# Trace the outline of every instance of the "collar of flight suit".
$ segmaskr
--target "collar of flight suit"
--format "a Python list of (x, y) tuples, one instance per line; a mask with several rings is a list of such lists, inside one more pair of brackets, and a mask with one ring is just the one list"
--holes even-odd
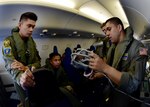
[[(29, 37), (27, 43), (27, 44), (26, 46), (23, 40), (22, 40), (19, 34), (19, 32), (13, 32), (12, 34), (14, 41), (16, 49), (18, 56), (17, 54), (19, 61), (20, 61), (24, 63), (26, 65), (30, 64), (31, 63), (32, 63), (35, 53), (33, 52), (35, 52), (34, 47), (35, 49), (35, 45), (32, 39), (32, 37)], [(28, 49), (29, 53), (29, 58), (27, 59), (25, 54)]]
[(117, 68), (119, 64), (119, 63), (121, 60), (121, 59), (125, 53), (126, 51), (129, 47), (131, 42), (132, 42), (133, 38), (133, 31), (131, 27), (129, 27), (125, 29), (126, 36), (125, 37), (123, 41), (118, 44), (117, 45), (113, 44), (108, 52), (108, 60), (107, 58), (108, 62), (110, 62), (112, 58), (110, 57), (114, 57), (113, 58), (112, 66), (115, 68)]

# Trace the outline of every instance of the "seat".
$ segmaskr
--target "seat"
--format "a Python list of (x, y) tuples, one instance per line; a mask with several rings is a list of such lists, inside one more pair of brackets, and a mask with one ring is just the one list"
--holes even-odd
[(70, 80), (75, 84), (79, 84), (80, 82), (81, 76), (79, 72), (71, 65), (71, 54), (72, 52), (70, 48), (68, 46), (65, 50), (64, 57), (62, 61), (62, 63), (63, 67), (67, 74), (69, 79)]
[(63, 94), (60, 91), (58, 87), (55, 79), (52, 73), (48, 69), (44, 68), (39, 68), (41, 69), (36, 69), (33, 74), (35, 79), (35, 83), (36, 83), (34, 87), (31, 87), (26, 90), (29, 102), (30, 102), (30, 107), (45, 107), (45, 106), (55, 102), (58, 100), (63, 98)]
[(6, 107), (8, 104), (8, 96), (3, 83), (1, 77), (0, 78), (0, 107)]

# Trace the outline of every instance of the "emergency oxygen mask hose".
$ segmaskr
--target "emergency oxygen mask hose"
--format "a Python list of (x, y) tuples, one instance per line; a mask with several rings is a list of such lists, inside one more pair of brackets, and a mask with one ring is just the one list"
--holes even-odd
[[(93, 70), (88, 67), (89, 65), (88, 66), (90, 57), (89, 54), (91, 52), (85, 49), (79, 48), (78, 47), (77, 51), (71, 54), (71, 63), (75, 68), (84, 70), (84, 71), (83, 75), (88, 78), (88, 77), (92, 75), (93, 71)], [(115, 91), (116, 89), (116, 91), (121, 93), (133, 99), (134, 100), (135, 100), (148, 106), (150, 106), (150, 104), (145, 102), (144, 101), (134, 97), (116, 88), (110, 79), (107, 75), (103, 73), (103, 74), (105, 77), (106, 78), (107, 78), (109, 82), (112, 87), (112, 89), (113, 87)]]

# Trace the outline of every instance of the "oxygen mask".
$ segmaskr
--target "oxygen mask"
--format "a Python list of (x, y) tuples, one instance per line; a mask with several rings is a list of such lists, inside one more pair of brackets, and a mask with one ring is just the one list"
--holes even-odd
[(89, 53), (91, 52), (85, 49), (78, 48), (76, 51), (77, 52), (72, 53), (71, 56), (71, 64), (76, 68), (84, 71), (83, 75), (86, 77), (89, 77), (92, 73), (94, 71), (89, 68), (89, 60), (90, 58)]

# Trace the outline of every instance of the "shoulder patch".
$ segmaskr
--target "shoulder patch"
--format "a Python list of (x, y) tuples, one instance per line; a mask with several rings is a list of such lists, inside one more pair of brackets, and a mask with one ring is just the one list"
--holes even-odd
[(10, 45), (10, 40), (6, 39), (8, 40), (4, 40), (3, 46), (5, 47), (9, 47)]
[(11, 55), (11, 47), (7, 47), (9, 48), (4, 48), (4, 54), (7, 55)]
[(4, 40), (3, 45), (3, 49), (4, 55), (11, 56), (11, 51), (10, 40), (6, 39), (8, 40)]

